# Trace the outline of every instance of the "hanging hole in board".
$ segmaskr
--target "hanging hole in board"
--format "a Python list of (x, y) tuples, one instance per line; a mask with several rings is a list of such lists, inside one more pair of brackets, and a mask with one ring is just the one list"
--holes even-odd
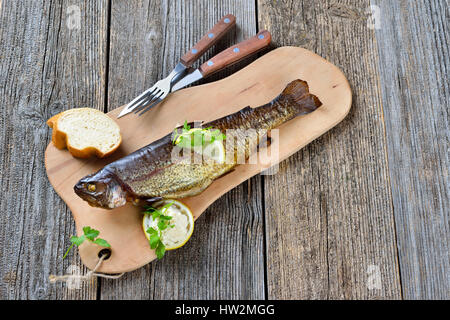
[(105, 260), (109, 259), (111, 255), (111, 250), (106, 248), (101, 250), (100, 250), (98, 254), (98, 257), (101, 258), (103, 256), (105, 256), (104, 259)]

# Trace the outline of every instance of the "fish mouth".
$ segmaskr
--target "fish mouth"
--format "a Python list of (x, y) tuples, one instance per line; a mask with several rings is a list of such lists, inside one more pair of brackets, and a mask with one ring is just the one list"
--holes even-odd
[(74, 187), (74, 192), (80, 197), (84, 199), (87, 195), (84, 191), (84, 182), (83, 184), (80, 180)]

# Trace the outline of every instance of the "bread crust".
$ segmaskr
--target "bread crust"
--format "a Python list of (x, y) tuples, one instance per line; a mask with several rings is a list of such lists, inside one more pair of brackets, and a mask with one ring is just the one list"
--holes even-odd
[[(69, 142), (69, 138), (66, 133), (58, 129), (58, 121), (61, 116), (76, 109), (72, 109), (70, 110), (64, 111), (54, 116), (47, 120), (47, 124), (52, 130), (52, 142), (56, 148), (61, 149), (67, 148), (68, 150), (74, 157), (86, 159), (95, 156), (99, 158), (104, 158), (110, 155), (119, 148), (122, 142), (122, 136), (120, 132), (119, 133), (120, 140), (115, 146), (105, 153), (98, 149), (92, 146), (81, 149), (76, 148), (72, 146)], [(79, 108), (78, 110), (84, 109), (93, 110), (89, 108)]]

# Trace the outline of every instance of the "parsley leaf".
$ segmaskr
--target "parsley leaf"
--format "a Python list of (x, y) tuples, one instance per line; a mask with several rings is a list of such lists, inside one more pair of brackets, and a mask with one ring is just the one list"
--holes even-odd
[(111, 247), (109, 243), (105, 240), (100, 238), (97, 239), (92, 242), (94, 243), (104, 247), (109, 247), (107, 248)]
[(212, 127), (202, 128), (195, 128), (191, 129), (190, 125), (187, 124), (186, 120), (180, 134), (176, 127), (174, 130), (173, 141), (172, 139), (173, 144), (183, 148), (189, 148), (199, 146), (204, 146), (205, 144), (214, 142), (216, 139), (221, 141), (225, 139), (225, 134), (222, 134), (220, 130), (216, 129), (212, 131)]
[(164, 257), (165, 251), (165, 247), (163, 243), (161, 242), (159, 242), (158, 246), (156, 248), (156, 254), (158, 258), (158, 259), (162, 259), (163, 255)]
[(150, 237), (149, 244), (150, 242), (150, 246), (153, 250), (154, 249), (158, 246), (161, 241), (160, 242), (160, 238), (159, 234), (155, 233), (157, 234), (152, 234)]
[(158, 224), (158, 229), (162, 231), (166, 229), (167, 227), (165, 220), (159, 220), (157, 226)]
[(83, 227), (83, 231), (86, 238), (92, 241), (99, 235), (99, 231), (91, 228), (92, 227), (87, 226), (85, 227)]
[(85, 235), (83, 235), (79, 237), (75, 236), (73, 236), (70, 238), (70, 242), (73, 244), (78, 246), (82, 244), (86, 238)]
[(161, 206), (161, 211), (166, 212), (166, 210), (174, 204), (174, 201), (171, 202), (167, 204), (162, 207)]
[(155, 220), (159, 217), (161, 216), (162, 212), (158, 210), (156, 210), (152, 213), (152, 217), (154, 221)]
[(70, 240), (71, 244), (67, 251), (66, 252), (63, 257), (63, 259), (65, 259), (67, 255), (74, 245), (80, 246), (85, 240), (87, 240), (98, 245), (105, 247), (111, 247), (111, 246), (106, 240), (99, 238), (97, 238), (100, 233), (98, 230), (93, 229), (89, 226), (85, 226), (84, 228), (83, 226), (83, 232), (84, 234), (78, 237), (76, 236), (71, 236)]
[[(170, 224), (171, 216), (165, 215), (167, 211), (175, 202), (170, 202), (159, 208), (146, 207), (144, 213), (152, 215), (152, 219), (157, 222), (157, 228), (150, 227), (145, 231), (150, 235), (149, 240), (150, 248), (155, 250), (156, 255), (160, 260), (164, 255), (166, 250), (164, 245), (161, 239), (161, 232), (169, 227), (172, 228), (175, 226)], [(185, 121), (185, 128), (189, 127)]]

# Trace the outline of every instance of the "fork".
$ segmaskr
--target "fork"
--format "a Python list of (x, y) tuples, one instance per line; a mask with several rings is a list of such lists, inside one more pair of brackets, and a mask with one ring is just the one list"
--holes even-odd
[(226, 15), (213, 26), (186, 54), (181, 57), (180, 61), (166, 78), (158, 81), (150, 88), (145, 91), (134, 99), (125, 107), (123, 109), (118, 116), (119, 118), (133, 111), (137, 113), (145, 108), (147, 110), (162, 101), (169, 94), (174, 83), (176, 83), (186, 72), (193, 63), (208, 49), (212, 46), (230, 30), (235, 24), (236, 19), (233, 14)]

